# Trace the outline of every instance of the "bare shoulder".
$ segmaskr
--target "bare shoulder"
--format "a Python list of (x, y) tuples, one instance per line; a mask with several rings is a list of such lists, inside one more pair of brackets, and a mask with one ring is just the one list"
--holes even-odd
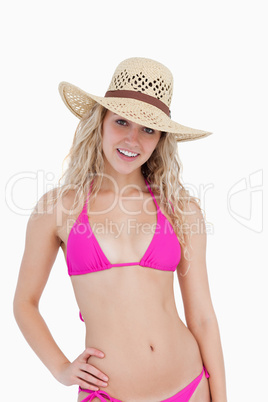
[(73, 202), (75, 198), (77, 191), (73, 189), (69, 189), (61, 193), (61, 188), (54, 188), (43, 195), (38, 201), (35, 206), (31, 215), (34, 218), (40, 217), (43, 214), (47, 216), (52, 214), (52, 215), (56, 213), (57, 209), (65, 212), (70, 209)]
[(184, 241), (181, 245), (182, 251), (181, 259), (178, 268), (181, 272), (188, 272), (190, 266), (194, 266), (194, 261), (200, 258), (197, 265), (201, 266), (205, 260), (206, 247), (207, 237), (206, 232), (206, 228), (204, 216), (202, 210), (199, 205), (195, 202), (191, 200), (185, 206), (183, 212), (183, 229)]
[(191, 200), (190, 202), (186, 204), (184, 209), (182, 213), (183, 213), (184, 223), (186, 231), (189, 235), (198, 234), (204, 234), (206, 230), (205, 225), (205, 220), (203, 211), (199, 205), (195, 202)]
[(59, 233), (66, 220), (67, 216), (69, 216), (71, 210), (75, 199), (76, 194), (76, 190), (71, 189), (61, 194), (59, 188), (55, 188), (45, 193), (45, 194), (39, 199), (34, 208), (29, 218), (28, 227), (37, 232), (40, 230), (46, 231), (46, 233), (50, 233), (51, 237), (58, 238), (58, 240), (61, 244), (61, 238), (59, 235)]

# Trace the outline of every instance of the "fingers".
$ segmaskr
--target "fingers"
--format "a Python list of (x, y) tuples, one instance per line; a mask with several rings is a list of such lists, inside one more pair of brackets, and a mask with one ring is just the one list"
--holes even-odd
[(84, 352), (83, 352), (81, 356), (83, 360), (87, 361), (88, 358), (93, 355), (97, 357), (102, 358), (105, 356), (103, 352), (95, 348), (89, 347), (90, 348), (86, 348)]
[(80, 363), (78, 367), (79, 373), (77, 377), (78, 381), (78, 384), (81, 388), (93, 390), (98, 390), (100, 386), (105, 387), (108, 385), (106, 381), (108, 381), (108, 377), (98, 369), (92, 365), (87, 363), (88, 358), (93, 355), (97, 357), (102, 358), (105, 356), (103, 352), (95, 348), (90, 348), (86, 349), (79, 357)]
[(63, 364), (59, 371), (57, 375), (57, 379), (63, 384), (67, 386), (76, 384), (83, 388), (94, 390), (98, 390), (97, 386), (107, 387), (108, 377), (97, 368), (87, 363), (88, 358), (93, 355), (101, 358), (104, 357), (104, 353), (99, 350), (95, 348), (88, 348), (72, 362), (68, 362), (68, 364)]
[(103, 381), (108, 381), (108, 377), (98, 369), (95, 367), (89, 364), (84, 364), (80, 366), (80, 369), (87, 374), (94, 375), (92, 376), (97, 377), (96, 380), (102, 380), (100, 381), (99, 381), (98, 385), (102, 386), (106, 386), (108, 384)]
[(95, 391), (99, 390), (99, 388), (86, 382), (80, 378), (78, 378), (77, 382), (75, 383), (83, 389), (87, 389)]
[(100, 386), (105, 387), (108, 385), (107, 382), (101, 380), (107, 379), (108, 381), (108, 379), (103, 373), (93, 366), (88, 364), (84, 364), (80, 366), (80, 371), (78, 379), (78, 385), (82, 388), (93, 390), (98, 390)]

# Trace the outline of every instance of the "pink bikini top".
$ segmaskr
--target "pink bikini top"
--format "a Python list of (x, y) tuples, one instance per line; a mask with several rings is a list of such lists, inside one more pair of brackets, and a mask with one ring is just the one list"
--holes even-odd
[(98, 242), (90, 226), (87, 214), (87, 205), (93, 182), (91, 183), (90, 190), (83, 209), (74, 224), (69, 234), (67, 245), (67, 255), (66, 259), (69, 275), (80, 275), (105, 270), (114, 267), (137, 265), (165, 271), (175, 271), (180, 261), (181, 255), (181, 247), (178, 239), (169, 221), (161, 211), (157, 203), (154, 195), (146, 179), (144, 180), (154, 200), (157, 210), (157, 225), (152, 239), (145, 253), (140, 261), (124, 263), (113, 264), (107, 259)]

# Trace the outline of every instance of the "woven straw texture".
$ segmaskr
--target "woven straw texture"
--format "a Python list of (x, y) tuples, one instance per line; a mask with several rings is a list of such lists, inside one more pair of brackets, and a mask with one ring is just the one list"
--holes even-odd
[[(136, 123), (147, 127), (162, 131), (166, 131), (174, 134), (177, 141), (189, 141), (208, 136), (211, 132), (196, 129), (182, 125), (173, 121), (170, 117), (157, 107), (137, 99), (112, 97), (101, 97), (90, 94), (67, 82), (61, 82), (59, 85), (59, 92), (65, 104), (78, 118), (82, 118), (94, 105), (97, 102), (118, 115)], [(162, 64), (153, 60), (144, 58), (130, 58), (119, 64), (114, 73), (108, 91), (125, 90), (139, 92), (150, 96), (159, 100), (170, 108), (173, 91), (173, 78), (169, 69)]]

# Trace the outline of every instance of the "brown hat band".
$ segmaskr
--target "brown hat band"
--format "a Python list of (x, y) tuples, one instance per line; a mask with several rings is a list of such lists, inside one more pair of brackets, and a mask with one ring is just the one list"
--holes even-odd
[(105, 97), (111, 97), (130, 98), (138, 100), (139, 100), (152, 105), (158, 108), (163, 111), (166, 115), (171, 116), (171, 113), (167, 105), (166, 105), (160, 100), (152, 96), (143, 93), (130, 90), (115, 90), (113, 91), (107, 91), (105, 95)]

